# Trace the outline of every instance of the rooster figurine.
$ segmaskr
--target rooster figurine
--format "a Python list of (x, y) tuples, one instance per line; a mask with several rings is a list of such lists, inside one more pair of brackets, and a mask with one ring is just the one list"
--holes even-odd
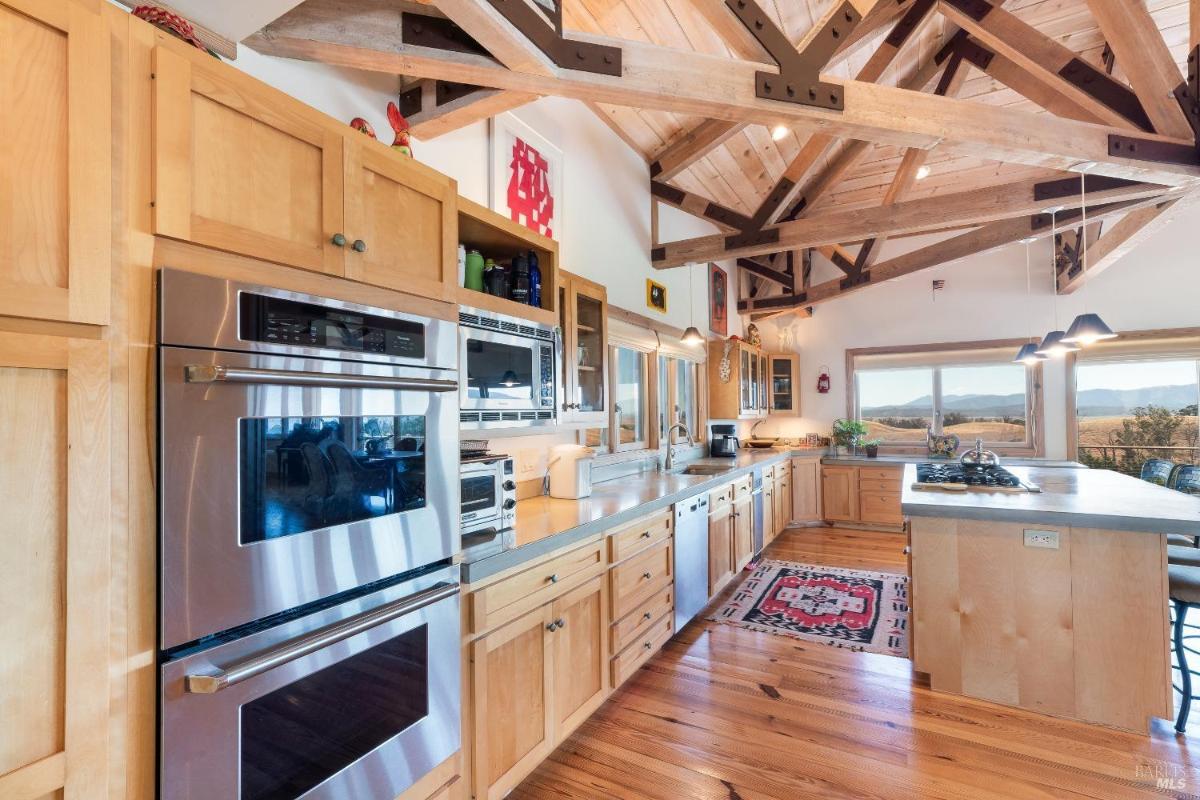
[(413, 156), (410, 140), (409, 124), (393, 101), (387, 104), (387, 114), (388, 120), (395, 133), (395, 137), (392, 148), (410, 157)]

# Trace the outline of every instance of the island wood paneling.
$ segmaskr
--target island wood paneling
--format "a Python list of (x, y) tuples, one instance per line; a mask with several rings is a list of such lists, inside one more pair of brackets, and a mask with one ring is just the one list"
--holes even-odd
[[(1039, 525), (916, 517), (912, 519), (912, 577), (917, 596), (913, 626), (918, 670), (928, 673), (934, 689), (1132, 730), (1145, 731), (1151, 717), (1171, 717), (1169, 654), (1164, 537), (1147, 533), (1107, 531)], [(1022, 532), (1030, 528), (1055, 531), (1059, 536), (1059, 549), (1025, 547)]]

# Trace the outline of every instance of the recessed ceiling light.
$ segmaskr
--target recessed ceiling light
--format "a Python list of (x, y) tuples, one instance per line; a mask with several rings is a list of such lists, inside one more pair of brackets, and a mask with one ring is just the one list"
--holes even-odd
[(1093, 161), (1083, 161), (1085, 162), (1080, 162), (1069, 167), (1069, 171), (1077, 173), (1087, 173), (1099, 166), (1097, 162)]
[(924, 165), (919, 167), (916, 173), (916, 180), (922, 180), (926, 178), (930, 175), (931, 171), (930, 167)]
[(791, 131), (784, 125), (780, 124), (775, 126), (772, 130), (771, 135), (773, 140), (778, 141), (786, 137)]

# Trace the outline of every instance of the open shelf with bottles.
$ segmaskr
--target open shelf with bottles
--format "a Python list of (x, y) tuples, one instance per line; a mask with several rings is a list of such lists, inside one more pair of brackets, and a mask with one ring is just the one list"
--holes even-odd
[(507, 265), (517, 255), (527, 256), (531, 251), (536, 254), (541, 275), (541, 306), (534, 306), (461, 286), (457, 290), (456, 301), (462, 305), (523, 318), (548, 325), (558, 325), (558, 243), (527, 228), (479, 204), (460, 196), (458, 200), (458, 241), (466, 247), (467, 251), (478, 250), (482, 256)]

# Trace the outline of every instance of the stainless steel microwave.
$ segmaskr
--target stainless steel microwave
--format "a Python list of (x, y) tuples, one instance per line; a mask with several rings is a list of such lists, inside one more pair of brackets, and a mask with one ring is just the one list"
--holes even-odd
[(556, 425), (558, 398), (561, 392), (558, 382), (560, 349), (560, 336), (557, 328), (521, 319), (470, 308), (462, 308), (459, 317), (459, 365), (462, 378), (459, 387), (460, 426), (468, 429)]

